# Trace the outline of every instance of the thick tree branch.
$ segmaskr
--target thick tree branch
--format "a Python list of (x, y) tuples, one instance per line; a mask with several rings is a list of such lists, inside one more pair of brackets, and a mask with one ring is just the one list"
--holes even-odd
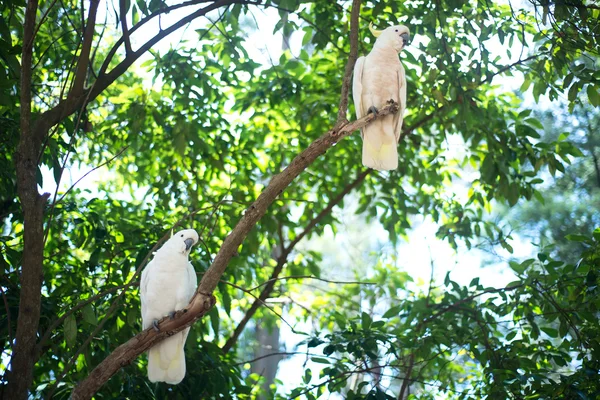
[(120, 20), (123, 34), (123, 38), (125, 45), (126, 55), (129, 55), (132, 51), (131, 43), (127, 25), (127, 15), (126, 4), (125, 0), (119, 0), (120, 16)]
[(358, 49), (358, 29), (361, 0), (353, 0), (350, 22), (350, 52), (346, 66), (342, 85), (340, 101), (337, 120), (337, 124), (347, 121), (347, 111), (349, 100), (349, 94), (353, 71), (357, 59)]
[(320, 156), (324, 154), (330, 147), (356, 130), (362, 128), (375, 119), (397, 112), (399, 108), (397, 103), (392, 103), (382, 108), (378, 114), (370, 114), (356, 121), (344, 124), (329, 131), (313, 142), (301, 153), (293, 159), (289, 166), (273, 178), (257, 199), (247, 210), (232, 232), (227, 236), (213, 262), (202, 278), (196, 293), (187, 307), (178, 311), (173, 319), (167, 317), (159, 322), (160, 332), (150, 328), (137, 335), (116, 349), (91, 372), (75, 389), (71, 395), (74, 400), (91, 398), (97, 390), (121, 368), (130, 363), (138, 356), (153, 345), (166, 337), (184, 329), (208, 312), (214, 304), (214, 298), (211, 294), (218, 284), (228, 264), (249, 232), (264, 215), (267, 209), (294, 179)]
[(277, 263), (268, 281), (264, 282), (264, 287), (257, 299), (253, 303), (246, 313), (222, 348), (223, 353), (227, 353), (234, 346), (245, 327), (260, 307), (270, 295), (284, 267), (287, 263), (288, 257), (298, 243), (326, 216), (332, 211), (335, 206), (339, 204), (346, 195), (361, 183), (372, 170), (368, 169), (360, 173), (357, 178), (328, 203), (328, 204), (318, 215), (313, 218), (300, 234), (297, 235), (283, 250), (277, 259)]
[[(189, 1), (162, 8), (154, 12), (154, 13), (143, 19), (133, 26), (128, 32), (129, 36), (153, 19), (161, 15), (180, 8), (187, 7), (209, 2), (212, 0), (192, 0)], [(105, 74), (111, 61), (121, 45), (125, 42), (125, 35), (123, 35), (110, 49), (100, 69), (98, 74), (101, 75)]]
[(82, 47), (77, 65), (75, 76), (71, 90), (68, 95), (67, 99), (80, 96), (84, 89), (84, 85), (90, 60), (90, 54), (94, 35), (97, 11), (100, 0), (90, 0), (88, 16), (83, 39)]
[[(161, 31), (146, 42), (137, 50), (129, 55), (108, 73), (100, 73), (93, 86), (76, 95), (71, 96), (57, 104), (57, 106), (43, 113), (33, 126), (33, 133), (36, 139), (41, 141), (45, 136), (51, 127), (57, 124), (63, 119), (93, 100), (125, 72), (136, 61), (147, 51), (158, 42), (170, 34), (197, 18), (206, 14), (215, 9), (233, 4), (240, 1), (232, 0), (217, 0), (211, 4), (192, 13), (184, 17), (169, 27)], [(128, 32), (133, 33), (133, 28)]]

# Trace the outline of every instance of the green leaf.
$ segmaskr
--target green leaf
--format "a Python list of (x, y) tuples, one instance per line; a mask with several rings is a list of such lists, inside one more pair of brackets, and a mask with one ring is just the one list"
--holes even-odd
[(553, 338), (557, 338), (559, 335), (559, 334), (558, 330), (553, 328), (547, 327), (540, 327), (541, 330), (549, 336)]
[(587, 95), (590, 102), (594, 107), (598, 107), (600, 104), (600, 94), (597, 87), (592, 85), (593, 84), (588, 84), (587, 89)]
[(210, 323), (215, 336), (218, 337), (219, 333), (220, 318), (219, 316), (218, 309), (217, 307), (213, 307), (209, 313)]
[(312, 378), (312, 372), (311, 370), (307, 368), (305, 371), (303, 378), (303, 382), (306, 384), (309, 384)]
[(71, 314), (65, 318), (64, 323), (64, 333), (66, 342), (68, 347), (73, 348), (76, 342), (77, 332), (77, 328), (76, 321), (75, 317)]
[(568, 234), (570, 235), (566, 235), (565, 237), (567, 240), (575, 242), (592, 243), (592, 240), (588, 237), (584, 235), (576, 234)]
[(98, 320), (95, 312), (92, 305), (90, 304), (89, 304), (84, 307), (83, 306), (82, 312), (83, 320), (91, 325), (96, 326), (97, 326), (98, 322)]
[(382, 317), (383, 319), (387, 319), (392, 318), (398, 316), (400, 312), (402, 309), (402, 305), (397, 305), (392, 307), (385, 312)]
[(570, 88), (568, 92), (568, 99), (571, 103), (572, 102), (576, 99), (578, 91), (579, 91), (579, 87), (577, 83), (574, 83)]
[(361, 317), (361, 322), (362, 328), (363, 330), (367, 330), (369, 329), (372, 322), (372, 320), (369, 314), (365, 312), (362, 312)]

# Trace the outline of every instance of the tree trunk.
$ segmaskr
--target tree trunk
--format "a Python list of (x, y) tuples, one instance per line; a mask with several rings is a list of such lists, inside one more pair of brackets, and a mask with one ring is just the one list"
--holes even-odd
[[(255, 358), (268, 355), (273, 353), (280, 352), (280, 344), (279, 340), (280, 334), (280, 330), (278, 326), (274, 326), (271, 330), (261, 327), (260, 319), (257, 323), (255, 331), (258, 346), (255, 350), (254, 355)], [(270, 390), (270, 385), (274, 383), (278, 368), (278, 364), (283, 358), (283, 356), (273, 356), (263, 358), (252, 364), (251, 372), (256, 373), (264, 377), (264, 381), (262, 385), (262, 389), (266, 395), (262, 395), (258, 398), (262, 400), (269, 398)]]
[(41, 196), (37, 189), (38, 158), (42, 143), (41, 138), (46, 135), (36, 135), (31, 126), (31, 87), (33, 40), (38, 4), (37, 0), (28, 0), (26, 8), (21, 66), (20, 121), (21, 136), (15, 157), (15, 164), (17, 176), (17, 188), (23, 212), (24, 228), (24, 239), (20, 281), (21, 289), (14, 349), (11, 357), (7, 388), (4, 397), (8, 399), (26, 399), (33, 380), (33, 363), (40, 315), (44, 232), (43, 225), (45, 196)]

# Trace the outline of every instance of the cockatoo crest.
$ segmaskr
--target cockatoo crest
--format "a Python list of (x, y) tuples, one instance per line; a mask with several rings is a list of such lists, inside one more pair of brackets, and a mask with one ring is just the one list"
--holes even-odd
[(185, 229), (187, 230), (182, 230), (172, 235), (170, 239), (155, 253), (166, 251), (180, 253), (185, 255), (189, 254), (190, 251), (193, 245), (197, 243), (199, 239), (197, 232), (193, 229)]
[(405, 25), (399, 25), (391, 26), (383, 30), (377, 30), (373, 28), (373, 24), (369, 23), (369, 29), (376, 38), (375, 46), (384, 47), (393, 47), (399, 53), (403, 48), (407, 46), (410, 41), (410, 31)]

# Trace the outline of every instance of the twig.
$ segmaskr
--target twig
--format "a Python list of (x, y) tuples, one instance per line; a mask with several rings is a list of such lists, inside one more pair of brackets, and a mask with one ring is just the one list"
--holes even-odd
[(349, 93), (352, 77), (353, 70), (357, 59), (358, 49), (358, 22), (361, 4), (361, 0), (353, 0), (352, 5), (352, 10), (350, 20), (350, 53), (348, 57), (348, 61), (346, 65), (342, 86), (337, 120), (336, 124), (340, 124), (347, 121), (347, 111), (349, 99)]
[(67, 190), (54, 204), (61, 202), (64, 198), (76, 185), (90, 174), (102, 167), (109, 164), (118, 157), (126, 150), (130, 147), (127, 145), (117, 152), (117, 154), (112, 157), (104, 162), (93, 168), (87, 172), (68, 188)]
[(109, 320), (109, 316), (117, 309), (118, 303), (123, 292), (122, 292), (112, 304), (110, 308), (106, 312), (105, 318), (100, 321), (93, 331), (84, 342), (77, 350), (66, 364), (61, 373), (56, 379), (52, 387), (50, 388), (49, 393), (46, 397), (48, 400), (51, 399), (59, 385), (70, 370), (76, 361), (79, 356), (103, 327), (105, 323)]
[(430, 279), (428, 287), (428, 291), (426, 299), (426, 307), (429, 307), (429, 305), (431, 294), (433, 284), (434, 276), (434, 270), (435, 264), (432, 255), (430, 246), (428, 246), (429, 253), (430, 257), (430, 267), (431, 265)]
[(402, 383), (401, 389), (398, 396), (398, 400), (404, 400), (405, 394), (407, 390), (408, 386), (411, 381), (411, 377), (412, 371), (414, 365), (415, 357), (415, 350), (413, 350), (410, 355), (409, 361), (409, 365)]
[(2, 295), (4, 303), (7, 316), (7, 323), (9, 339), (10, 343), (10, 347), (13, 348), (14, 346), (13, 336), (12, 332), (11, 315), (8, 302), (4, 291), (0, 285), (0, 291)]
[[(127, 13), (125, 0), (119, 0), (121, 27), (122, 27), (123, 37), (125, 43), (126, 55), (132, 54), (132, 48), (129, 35), (126, 18), (127, 18), (126, 11)], [(135, 5), (131, 4), (131, 8)]]
[(281, 314), (276, 311), (266, 303), (267, 302), (262, 300), (257, 296), (255, 295), (248, 290), (241, 287), (240, 286), (227, 281), (222, 280), (219, 282), (222, 282), (235, 288), (253, 297), (258, 301), (260, 302), (272, 312), (290, 328), (292, 332), (297, 333), (297, 332), (293, 326), (289, 323), (287, 321)]
[(81, 95), (84, 89), (84, 85), (89, 64), (91, 47), (95, 30), (96, 15), (100, 0), (90, 0), (87, 22), (85, 28), (82, 46), (79, 58), (77, 65), (76, 72), (71, 90), (67, 96), (67, 100)]
[[(308, 353), (304, 352), (276, 352), (272, 353), (260, 356), (253, 359), (240, 362), (233, 364), (229, 364), (233, 367), (242, 365), (246, 364), (250, 364), (263, 359), (275, 356), (286, 356), (301, 355), (305, 355)], [(311, 354), (309, 353), (310, 356), (322, 357), (321, 355), (317, 354)]]
[(289, 276), (274, 278), (268, 280), (248, 290), (253, 291), (270, 283), (273, 281), (287, 280), (294, 279), (310, 279), (317, 280), (330, 283), (341, 284), (369, 285), (377, 285), (377, 283), (373, 282), (349, 281), (339, 281), (326, 279), (308, 275), (297, 275), (293, 276)]
[(493, 288), (487, 289), (462, 299), (454, 303), (442, 308), (441, 310), (431, 315), (430, 317), (423, 320), (421, 324), (425, 325), (435, 319), (439, 316), (449, 311), (450, 310), (470, 301), (485, 294), (491, 293), (506, 292), (513, 291), (526, 285), (525, 283), (520, 283), (522, 284), (517, 284), (503, 288)]
[[(277, 263), (272, 273), (270, 278), (264, 285), (265, 287), (259, 296), (260, 301), (266, 300), (272, 291), (276, 280), (287, 262), (287, 258), (296, 245), (326, 216), (330, 213), (335, 206), (352, 190), (361, 183), (372, 170), (365, 170), (350, 184), (339, 194), (329, 202), (327, 206), (315, 217), (309, 222), (302, 232), (295, 237), (294, 240), (287, 245), (277, 259)], [(222, 348), (223, 352), (226, 353), (234, 346), (246, 325), (258, 309), (262, 303), (259, 301), (255, 301), (248, 310), (241, 321), (239, 322), (234, 331)]]

